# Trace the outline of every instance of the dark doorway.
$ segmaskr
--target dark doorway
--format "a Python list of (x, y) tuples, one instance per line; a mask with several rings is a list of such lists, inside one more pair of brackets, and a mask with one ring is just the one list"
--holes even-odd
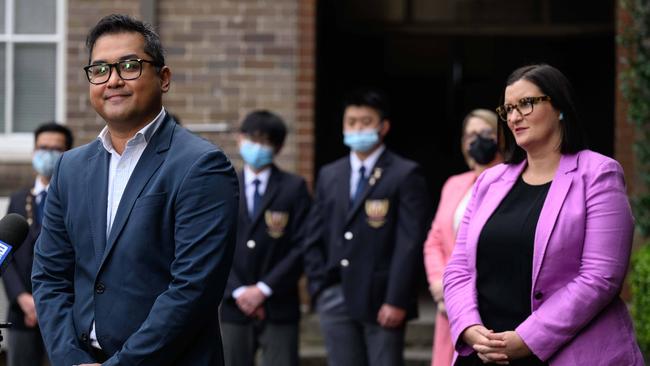
[(614, 2), (536, 0), (522, 1), (440, 1), (435, 3), (446, 3), (447, 8), (425, 9), (434, 2), (419, 0), (354, 0), (343, 2), (321, 0), (318, 4), (316, 126), (316, 172), (325, 164), (348, 153), (342, 142), (341, 119), (341, 97), (347, 91), (362, 85), (382, 88), (392, 101), (392, 129), (386, 144), (396, 152), (420, 163), (426, 174), (434, 203), (446, 178), (467, 169), (460, 151), (460, 124), (466, 113), (475, 108), (495, 108), (499, 102), (507, 75), (516, 68), (528, 63), (547, 62), (561, 69), (573, 83), (578, 100), (578, 108), (592, 149), (611, 156), (613, 151), (615, 76)]

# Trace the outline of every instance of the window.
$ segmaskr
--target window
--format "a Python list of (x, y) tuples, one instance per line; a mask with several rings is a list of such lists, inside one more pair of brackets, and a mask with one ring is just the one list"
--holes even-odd
[(64, 42), (65, 0), (0, 0), (0, 161), (28, 161), (33, 146), (32, 131), (41, 123), (52, 120), (63, 121), (65, 115), (64, 106), (65, 81), (64, 58), (65, 47)]

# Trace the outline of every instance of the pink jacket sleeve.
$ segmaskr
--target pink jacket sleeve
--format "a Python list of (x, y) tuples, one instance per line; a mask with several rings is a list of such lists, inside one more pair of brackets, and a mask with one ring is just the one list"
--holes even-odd
[(455, 246), (450, 259), (443, 274), (444, 296), (450, 323), (452, 340), (457, 352), (461, 355), (469, 355), (474, 351), (460, 337), (463, 331), (471, 325), (482, 324), (478, 310), (477, 292), (475, 285), (475, 270), (469, 267), (466, 252), (466, 241), (468, 225), (476, 209), (476, 193), (485, 174), (481, 174), (477, 180), (473, 190), (471, 198), (457, 233)]

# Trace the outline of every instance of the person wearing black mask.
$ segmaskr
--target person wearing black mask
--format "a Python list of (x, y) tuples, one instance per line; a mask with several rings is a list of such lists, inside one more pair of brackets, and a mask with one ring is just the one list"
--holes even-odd
[(448, 320), (446, 314), (443, 300), (442, 281), (442, 274), (445, 266), (452, 252), (455, 241), (456, 233), (468, 202), (471, 195), (473, 185), (479, 175), (487, 168), (501, 162), (502, 158), (498, 151), (496, 139), (497, 123), (497, 116), (494, 112), (483, 109), (477, 109), (470, 112), (463, 121), (463, 132), (461, 140), (462, 151), (470, 171), (450, 177), (443, 187), (439, 205), (427, 239), (424, 245), (424, 260), (431, 293), (437, 304), (437, 315), (434, 341), (432, 366), (451, 365), (454, 349), (452, 344)]

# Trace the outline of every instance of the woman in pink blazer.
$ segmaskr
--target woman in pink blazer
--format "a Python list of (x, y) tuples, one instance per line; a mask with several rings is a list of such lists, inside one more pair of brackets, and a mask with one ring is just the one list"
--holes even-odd
[(504, 141), (506, 163), (485, 171), (478, 179), (458, 233), (455, 249), (443, 277), (445, 303), (450, 321), (452, 340), (459, 355), (455, 365), (477, 365), (489, 362), (514, 365), (643, 365), (643, 360), (635, 339), (629, 314), (619, 295), (628, 266), (633, 234), (633, 220), (626, 195), (622, 169), (616, 161), (584, 148), (568, 81), (560, 71), (548, 65), (532, 65), (515, 70), (507, 80), (503, 105), (497, 109), (502, 121), (499, 137)]
[(431, 293), (437, 304), (437, 310), (433, 348), (432, 366), (451, 366), (454, 350), (451, 340), (449, 325), (443, 301), (442, 280), (442, 274), (453, 249), (458, 228), (471, 194), (471, 189), (477, 177), (487, 168), (501, 161), (501, 156), (497, 153), (496, 136), (498, 117), (494, 112), (483, 109), (477, 109), (470, 112), (463, 121), (461, 148), (467, 164), (472, 169), (464, 173), (452, 176), (444, 184), (436, 214), (424, 246), (424, 260)]

